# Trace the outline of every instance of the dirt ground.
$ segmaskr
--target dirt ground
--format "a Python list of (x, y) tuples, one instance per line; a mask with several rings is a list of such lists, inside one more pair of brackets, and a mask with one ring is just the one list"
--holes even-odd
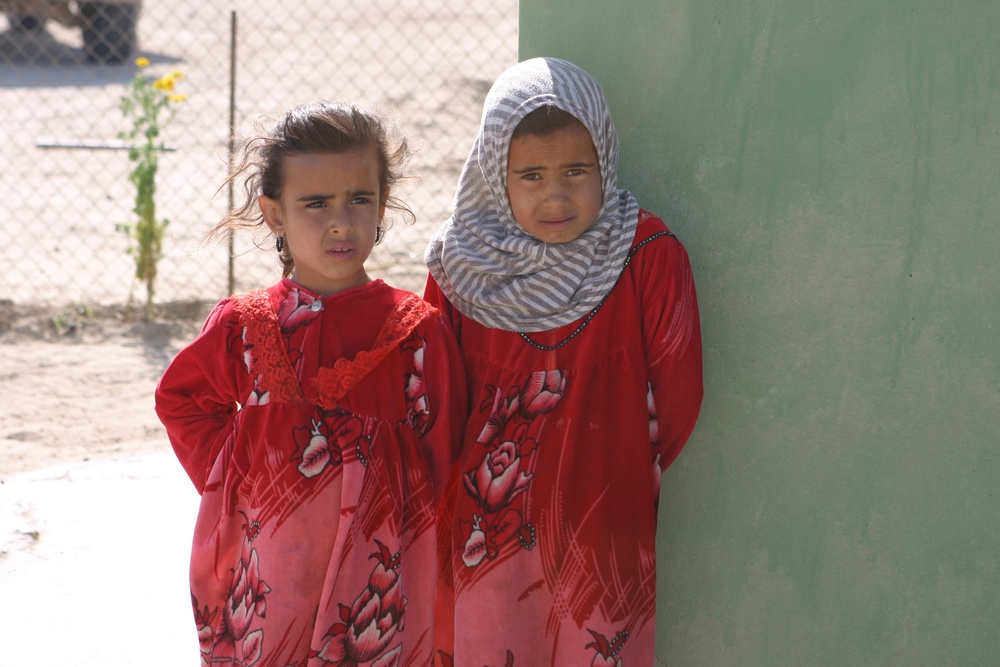
[(193, 302), (162, 305), (156, 320), (145, 323), (137, 312), (121, 309), (86, 310), (30, 308), (0, 301), (0, 411), (0, 483), (20, 473), (58, 465), (136, 453), (169, 450), (169, 444), (153, 409), (153, 392), (160, 374), (179, 349), (197, 334), (210, 305)]

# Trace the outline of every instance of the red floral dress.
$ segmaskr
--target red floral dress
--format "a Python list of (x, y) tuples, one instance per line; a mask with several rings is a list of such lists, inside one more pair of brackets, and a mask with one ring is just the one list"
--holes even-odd
[(157, 410), (179, 459), (202, 496), (191, 555), (191, 594), (203, 664), (263, 667), (319, 665), (431, 665), (437, 505), (458, 446), (465, 407), (461, 362), (452, 332), (438, 312), (417, 297), (377, 281), (324, 298), (285, 280), (272, 288), (224, 300), (213, 311), (198, 338), (178, 354), (163, 375), (156, 392)]
[[(430, 278), (425, 297), (448, 312), (458, 333), (473, 401), (456, 479), (449, 492), (454, 510), (450, 565), (443, 562), (437, 647), (439, 664), (466, 667), (517, 665), (524, 667), (606, 665), (621, 667), (650, 667), (654, 660), (655, 562), (656, 516), (661, 472), (675, 459), (693, 429), (702, 399), (701, 341), (695, 291), (686, 251), (657, 217), (642, 211), (627, 269), (596, 315), (548, 332), (522, 335), (485, 327), (457, 313)], [(444, 622), (453, 604), (453, 624)]]

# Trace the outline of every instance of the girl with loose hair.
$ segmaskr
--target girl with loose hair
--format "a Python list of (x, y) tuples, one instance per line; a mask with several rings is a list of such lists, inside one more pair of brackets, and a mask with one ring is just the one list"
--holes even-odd
[(406, 145), (392, 145), (381, 117), (358, 104), (317, 103), (294, 108), (248, 146), (232, 178), (245, 180), (245, 202), (217, 226), (216, 233), (233, 228), (268, 229), (283, 266), (283, 278), (272, 287), (224, 299), (213, 309), (200, 335), (174, 358), (156, 388), (156, 408), (178, 458), (202, 497), (192, 544), (190, 584), (202, 664), (287, 665), (430, 664), (439, 500), (459, 439), (465, 409), (462, 364), (450, 327), (434, 308), (416, 296), (368, 276), (364, 261), (386, 231), (385, 208), (410, 213), (391, 193), (400, 176)]

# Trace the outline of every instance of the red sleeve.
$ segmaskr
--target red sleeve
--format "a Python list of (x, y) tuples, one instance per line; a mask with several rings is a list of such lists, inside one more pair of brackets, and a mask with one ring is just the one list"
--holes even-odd
[(432, 275), (428, 273), (423, 298), (432, 305), (439, 309), (450, 323), (455, 334), (456, 340), (461, 341), (461, 314), (449, 301)]
[[(698, 308), (694, 282), (688, 256), (682, 244), (674, 236), (666, 236), (652, 241), (637, 251), (633, 264), (637, 273), (636, 282), (643, 315), (643, 340), (657, 426), (661, 470), (665, 470), (677, 457), (690, 436), (699, 414), (703, 396), (702, 349)], [(652, 217), (637, 232), (637, 238), (641, 239), (666, 228), (658, 218)]]
[(468, 404), (465, 374), (461, 355), (453, 333), (442, 313), (430, 317), (421, 325), (425, 346), (423, 359), (424, 379), (430, 413), (430, 427), (421, 438), (431, 465), (431, 472), (436, 498), (440, 499), (449, 476), (452, 464), (457, 460), (461, 449)]
[(180, 351), (164, 372), (155, 390), (155, 407), (177, 457), (200, 494), (203, 490), (209, 473), (231, 430), (241, 397), (238, 384), (241, 377), (248, 377), (245, 366), (241, 367), (242, 361), (241, 328), (226, 300), (220, 303), (209, 316), (199, 336), (190, 344)]

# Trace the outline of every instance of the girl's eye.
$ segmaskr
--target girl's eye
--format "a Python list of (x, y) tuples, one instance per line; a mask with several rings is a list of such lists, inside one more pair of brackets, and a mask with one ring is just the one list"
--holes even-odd
[(371, 202), (370, 198), (362, 196), (352, 198), (351, 203), (354, 204), (366, 204)]
[(317, 201), (312, 201), (307, 204), (305, 208), (322, 208), (326, 206), (326, 202), (319, 200), (315, 200)]
[(586, 173), (585, 169), (581, 169), (577, 168), (578, 169), (572, 169), (567, 172), (568, 177), (569, 176), (573, 176), (582, 175)]
[(540, 175), (536, 173), (527, 173), (522, 176), (522, 180), (531, 181), (536, 181), (541, 179)]

